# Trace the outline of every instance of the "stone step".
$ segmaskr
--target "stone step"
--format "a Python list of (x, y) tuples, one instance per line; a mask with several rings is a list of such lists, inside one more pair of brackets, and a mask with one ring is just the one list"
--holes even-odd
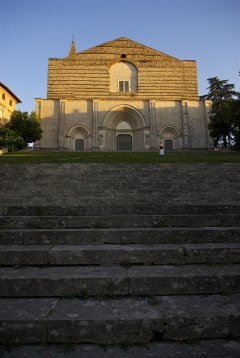
[(167, 296), (144, 298), (92, 299), (84, 300), (80, 299), (32, 298), (0, 299), (0, 319), (1, 327), (0, 344), (44, 344), (49, 343), (54, 344), (92, 343), (101, 345), (118, 344), (130, 345), (135, 344), (144, 344), (153, 341), (176, 341), (223, 338), (232, 339), (240, 336), (240, 294), (221, 296), (217, 295), (195, 296)]
[(17, 229), (22, 228), (36, 229), (41, 228), (113, 228), (142, 227), (146, 228), (157, 227), (209, 227), (240, 226), (240, 214), (210, 214), (206, 215), (200, 214), (202, 215), (118, 215), (96, 216), (0, 216), (0, 225), (1, 229), (6, 229), (13, 228)]
[(133, 228), (89, 229), (15, 229), (6, 229), (0, 230), (0, 245), (57, 245), (63, 244), (67, 245), (78, 244), (102, 243), (109, 244), (170, 244), (193, 243), (209, 243), (240, 242), (240, 226), (236, 227), (206, 227), (184, 228), (180, 227), (170, 228)]
[(90, 200), (92, 204), (100, 205), (107, 201), (113, 205), (124, 203), (158, 204), (162, 205), (177, 203), (219, 204), (240, 203), (240, 167), (238, 163), (230, 164), (160, 164), (133, 164), (129, 165), (116, 164), (112, 165), (96, 164), (53, 164), (47, 163), (37, 165), (33, 164), (23, 165), (1, 165), (0, 171), (1, 177), (1, 186), (0, 199), (1, 205), (63, 205), (84, 205)]
[(132, 245), (99, 244), (85, 245), (57, 245), (53, 246), (43, 245), (0, 245), (0, 265), (10, 266), (15, 265), (26, 265), (24, 266), (44, 265), (57, 266), (72, 265), (161, 265), (172, 264), (176, 265), (193, 264), (223, 264), (240, 263), (240, 243), (207, 243), (203, 244), (164, 244), (140, 245), (136, 244)]
[(107, 346), (92, 344), (54, 344), (38, 345), (4, 346), (0, 347), (0, 354), (1, 358), (74, 358), (137, 358), (174, 358), (178, 357), (185, 358), (201, 357), (222, 358), (235, 358), (239, 357), (240, 347), (240, 341), (221, 338), (223, 339), (199, 340), (187, 343), (181, 342), (155, 342), (151, 343), (134, 345), (121, 345), (115, 346), (111, 345)]
[(234, 293), (239, 292), (240, 284), (240, 274), (238, 265), (218, 266), (200, 265), (199, 264), (176, 266), (172, 265), (152, 266), (129, 266), (124, 267), (116, 266), (68, 266), (46, 267), (0, 267), (0, 284), (1, 288), (0, 297), (77, 297), (104, 296), (112, 296), (163, 295), (229, 293)]

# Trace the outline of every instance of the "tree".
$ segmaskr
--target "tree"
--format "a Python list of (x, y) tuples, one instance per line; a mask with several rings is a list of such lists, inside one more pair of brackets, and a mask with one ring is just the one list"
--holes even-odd
[(23, 138), (26, 147), (28, 143), (34, 142), (40, 139), (41, 137), (42, 131), (40, 127), (40, 122), (36, 112), (32, 112), (29, 116), (28, 112), (14, 111), (11, 117), (11, 118), (10, 122), (4, 127), (10, 128), (8, 129), (15, 131), (19, 136)]
[(14, 151), (15, 149), (19, 149), (24, 147), (25, 145), (23, 138), (20, 136), (14, 131), (8, 128), (4, 127), (5, 128), (0, 128), (0, 146), (5, 147), (7, 147), (9, 151)]
[(232, 126), (231, 130), (232, 130), (234, 140), (233, 147), (234, 149), (239, 150), (240, 150), (240, 96), (239, 98), (235, 100), (230, 102), (229, 107), (229, 121), (231, 117)]
[(237, 93), (234, 88), (235, 86), (232, 84), (228, 84), (228, 80), (221, 80), (216, 77), (212, 77), (214, 78), (208, 78), (209, 86), (207, 89), (209, 89), (209, 91), (207, 95), (200, 96), (200, 100), (209, 99), (212, 101), (212, 110), (213, 112), (221, 108), (223, 104), (227, 101), (231, 100)]
[(239, 125), (239, 115), (238, 113), (239, 99), (237, 100), (233, 97), (239, 96), (239, 93), (236, 92), (233, 84), (228, 84), (228, 80), (221, 80), (216, 77), (208, 78), (209, 84), (209, 90), (208, 94), (200, 97), (201, 100), (208, 99), (212, 100), (212, 112), (210, 116), (210, 121), (209, 125), (210, 135), (214, 139), (215, 145), (222, 144), (227, 147), (228, 146), (235, 146)]

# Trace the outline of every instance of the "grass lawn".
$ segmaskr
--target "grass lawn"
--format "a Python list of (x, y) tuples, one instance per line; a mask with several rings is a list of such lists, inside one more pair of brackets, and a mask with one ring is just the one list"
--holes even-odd
[(163, 156), (159, 156), (158, 152), (73, 152), (51, 151), (34, 151), (9, 153), (0, 156), (0, 164), (41, 163), (104, 163), (108, 164), (121, 163), (152, 163), (156, 164), (169, 163), (240, 163), (240, 152), (230, 152), (232, 151), (220, 152), (209, 151), (171, 152), (167, 153)]

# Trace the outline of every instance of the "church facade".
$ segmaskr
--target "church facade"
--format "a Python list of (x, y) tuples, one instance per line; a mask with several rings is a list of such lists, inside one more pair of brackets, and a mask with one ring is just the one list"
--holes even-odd
[(54, 58), (49, 59), (48, 70), (47, 99), (35, 98), (35, 110), (40, 118), (43, 135), (40, 141), (36, 143), (36, 147), (45, 149), (88, 150), (115, 151), (120, 150), (140, 151), (157, 150), (161, 141), (167, 151), (189, 149), (206, 149), (212, 147), (212, 142), (208, 130), (209, 117), (211, 109), (211, 101), (198, 101), (198, 94), (196, 61), (180, 60), (126, 38), (122, 37), (78, 53), (73, 40), (68, 56), (62, 59)]

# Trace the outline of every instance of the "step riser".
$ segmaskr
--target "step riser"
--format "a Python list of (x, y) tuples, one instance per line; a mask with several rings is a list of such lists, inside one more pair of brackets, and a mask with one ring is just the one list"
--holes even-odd
[(182, 266), (154, 266), (150, 267), (138, 266), (133, 266), (129, 268), (113, 267), (87, 267), (25, 268), (0, 268), (0, 282), (1, 290), (0, 297), (74, 297), (105, 296), (170, 295), (198, 294), (229, 293), (235, 293), (239, 292), (240, 282), (240, 274), (236, 266), (222, 267), (215, 269), (209, 268), (206, 266), (190, 265), (186, 267)]
[(171, 264), (175, 265), (194, 264), (223, 264), (240, 263), (240, 246), (235, 244), (228, 247), (216, 247), (212, 244), (205, 247), (200, 248), (192, 246), (190, 249), (187, 245), (169, 245), (165, 248), (159, 248), (154, 249), (140, 248), (129, 245), (121, 248), (112, 247), (108, 247), (101, 248), (97, 245), (88, 246), (56, 247), (36, 247), (32, 246), (22, 247), (8, 247), (0, 246), (0, 265), (10, 266), (13, 265), (51, 265), (49, 266), (57, 265), (61, 266), (68, 265), (130, 265), (134, 264), (143, 265), (160, 265)]
[(66, 217), (62, 216), (58, 217), (50, 217), (44, 216), (40, 217), (28, 216), (20, 216), (16, 217), (12, 216), (6, 217), (0, 217), (0, 227), (3, 229), (9, 229), (13, 228), (20, 229), (28, 228), (26, 229), (63, 228), (116, 228), (139, 227), (147, 228), (154, 227), (213, 227), (223, 227), (240, 226), (240, 215), (234, 214), (236, 215), (212, 215), (206, 216), (202, 215), (176, 216), (123, 216), (82, 216)]

